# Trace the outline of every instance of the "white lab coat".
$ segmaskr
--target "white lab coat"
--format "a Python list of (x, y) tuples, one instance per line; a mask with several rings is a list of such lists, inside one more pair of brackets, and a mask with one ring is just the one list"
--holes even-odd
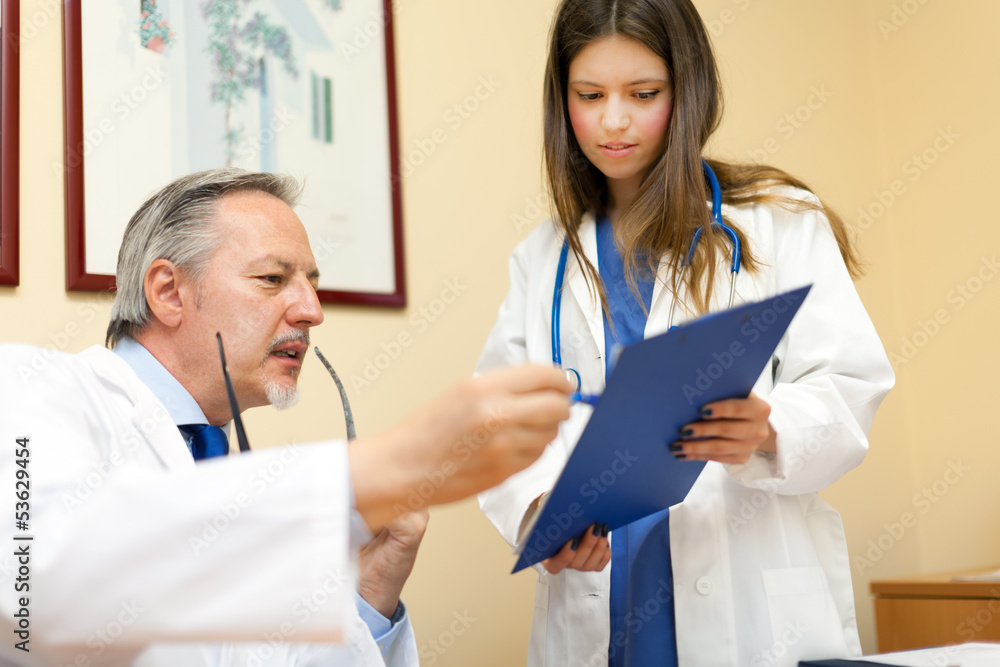
[[(269, 449), (195, 465), (183, 439), (160, 402), (117, 355), (97, 345), (75, 356), (29, 346), (3, 345), (0, 351), (0, 473), (12, 516), (15, 510), (13, 491), (19, 458), (27, 458), (30, 492), (28, 530), (15, 530), (13, 519), (3, 522), (4, 552), (29, 544), (27, 590), (14, 594), (20, 564), (0, 558), (0, 632), (8, 639), (0, 644), (0, 663), (21, 665), (262, 666), (321, 664), (383, 665), (382, 655), (354, 607), (355, 578), (349, 546), (349, 469), (343, 442)], [(16, 649), (20, 595), (25, 595), (30, 622), (29, 653)], [(417, 664), (411, 628), (405, 628), (390, 664)], [(29, 457), (18, 457), (16, 439), (29, 437)], [(14, 541), (14, 537), (31, 535), (32, 541)]]
[[(875, 410), (895, 379), (875, 331), (859, 299), (825, 217), (812, 211), (796, 214), (767, 204), (723, 209), (746, 234), (763, 268), (756, 276), (745, 270), (738, 276), (736, 303), (755, 300), (813, 282), (814, 286), (754, 390), (772, 406), (770, 422), (777, 433), (777, 456), (773, 461), (756, 455), (744, 466), (709, 462), (684, 502), (670, 509), (670, 530), (678, 655), (681, 666), (795, 666), (800, 659), (860, 656), (848, 554), (840, 515), (817, 494), (863, 460)], [(599, 573), (567, 571), (555, 576), (539, 570), (528, 662), (532, 666), (608, 664), (610, 567)], [(514, 250), (510, 261), (511, 287), (478, 365), (478, 371), (523, 362), (551, 363), (550, 322), (554, 281), (562, 239), (551, 223), (544, 223)], [(483, 511), (512, 546), (528, 504), (552, 486), (593, 409), (579, 404), (536, 464), (479, 497)], [(604, 333), (600, 304), (589, 295), (581, 269), (571, 254), (567, 266), (561, 320), (563, 366), (579, 370), (584, 393), (600, 393), (604, 385)], [(644, 335), (648, 337), (665, 331), (671, 300), (665, 268), (661, 266)], [(720, 264), (712, 310), (724, 308), (729, 295), (728, 259)], [(595, 222), (588, 215), (579, 232), (587, 258), (597, 265)], [(682, 298), (674, 322), (690, 318)], [(665, 591), (650, 591), (650, 601), (667, 597)]]

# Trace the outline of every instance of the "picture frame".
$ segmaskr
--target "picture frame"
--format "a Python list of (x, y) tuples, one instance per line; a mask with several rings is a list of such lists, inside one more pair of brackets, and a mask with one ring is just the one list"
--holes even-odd
[(0, 285), (16, 286), (20, 283), (19, 274), (19, 0), (0, 0)]
[(406, 297), (391, 0), (252, 0), (248, 3), (225, 0), (87, 0), (64, 0), (66, 132), (65, 176), (67, 241), (66, 258), (68, 291), (113, 291), (117, 252), (127, 221), (149, 195), (181, 175), (227, 165), (262, 171), (290, 173), (305, 182), (304, 193), (296, 211), (307, 230), (321, 274), (318, 293), (321, 302), (404, 308)]

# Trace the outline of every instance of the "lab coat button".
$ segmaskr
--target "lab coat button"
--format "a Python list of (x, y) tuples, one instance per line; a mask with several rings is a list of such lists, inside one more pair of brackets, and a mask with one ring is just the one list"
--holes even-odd
[(702, 577), (697, 580), (696, 585), (696, 590), (702, 595), (708, 596), (713, 590), (714, 584), (711, 578), (707, 577)]

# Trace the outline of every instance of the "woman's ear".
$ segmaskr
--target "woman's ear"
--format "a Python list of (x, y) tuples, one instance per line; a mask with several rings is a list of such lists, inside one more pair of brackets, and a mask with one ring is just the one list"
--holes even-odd
[(167, 327), (176, 327), (181, 324), (182, 302), (180, 287), (183, 278), (177, 266), (165, 259), (157, 259), (148, 267), (144, 280), (144, 292), (147, 303), (154, 318)]

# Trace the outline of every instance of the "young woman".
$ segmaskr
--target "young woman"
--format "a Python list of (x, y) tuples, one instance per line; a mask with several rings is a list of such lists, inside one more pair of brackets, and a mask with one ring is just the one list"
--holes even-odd
[[(557, 345), (565, 366), (578, 370), (583, 393), (602, 393), (612, 347), (663, 332), (675, 323), (730, 306), (730, 239), (712, 226), (711, 170), (720, 184), (723, 217), (743, 245), (741, 268), (733, 286), (734, 303), (757, 300), (812, 282), (813, 288), (749, 397), (703, 405), (702, 419), (686, 426), (670, 448), (679, 459), (709, 461), (684, 502), (607, 535), (599, 526), (568, 543), (539, 570), (529, 665), (796, 665), (800, 659), (860, 656), (846, 542), (839, 514), (816, 494), (863, 460), (875, 410), (895, 380), (885, 353), (851, 282), (859, 267), (845, 225), (800, 182), (775, 168), (703, 160), (703, 147), (720, 120), (719, 76), (706, 30), (690, 0), (563, 0), (555, 17), (545, 84), (545, 160), (556, 215), (516, 248), (511, 259), (511, 288), (478, 366), (480, 371), (512, 363), (553, 361)], [(481, 497), (482, 509), (511, 544), (554, 483), (592, 411), (580, 404), (537, 464)], [(560, 341), (551, 341), (550, 316), (560, 255), (566, 253)], [(702, 231), (689, 265), (686, 261), (695, 231)]]

